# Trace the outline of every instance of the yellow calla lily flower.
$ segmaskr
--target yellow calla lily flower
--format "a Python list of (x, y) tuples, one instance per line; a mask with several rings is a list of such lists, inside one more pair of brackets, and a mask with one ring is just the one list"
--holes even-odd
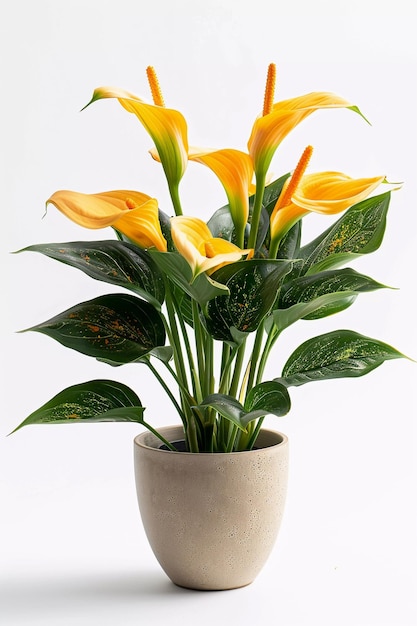
[(170, 186), (177, 187), (187, 167), (188, 153), (187, 125), (183, 116), (179, 111), (162, 106), (147, 103), (130, 92), (115, 87), (100, 87), (95, 90), (88, 106), (95, 101), (106, 98), (116, 98), (127, 111), (136, 115), (153, 140)]
[[(384, 176), (354, 179), (342, 173), (329, 171), (325, 172), (303, 175), (288, 203), (281, 207), (279, 198), (270, 219), (272, 241), (280, 240), (287, 231), (304, 215), (310, 212), (326, 214), (335, 214), (343, 211), (366, 198), (385, 180)], [(280, 197), (284, 196), (291, 179), (289, 179), (284, 186)]]
[(250, 156), (243, 152), (234, 149), (206, 150), (195, 148), (190, 148), (189, 153), (189, 159), (203, 164), (210, 168), (216, 175), (222, 184), (226, 192), (237, 237), (238, 245), (243, 246), (244, 231), (249, 215), (249, 196), (253, 190), (252, 181), (254, 174), (252, 162)]
[(294, 128), (302, 121), (314, 112), (320, 109), (335, 108), (350, 108), (357, 111), (356, 107), (346, 100), (335, 94), (326, 92), (315, 92), (278, 102), (272, 105), (270, 112), (257, 118), (253, 126), (248, 143), (248, 147), (257, 176), (265, 176), (277, 147), (290, 132)]
[(171, 233), (174, 244), (178, 251), (186, 260), (192, 269), (193, 279), (197, 277), (200, 273), (206, 272), (210, 274), (223, 265), (241, 260), (242, 256), (246, 255), (250, 256), (251, 250), (245, 250), (241, 249), (229, 241), (219, 238), (214, 238), (207, 225), (201, 219), (192, 217), (176, 216), (171, 219)]
[(52, 204), (72, 221), (86, 228), (95, 229), (111, 226), (122, 233), (143, 248), (154, 247), (161, 251), (167, 251), (167, 244), (162, 234), (158, 214), (158, 200), (140, 192), (123, 190), (117, 190), (94, 194), (85, 194), (72, 191), (57, 191), (48, 199), (46, 204)]

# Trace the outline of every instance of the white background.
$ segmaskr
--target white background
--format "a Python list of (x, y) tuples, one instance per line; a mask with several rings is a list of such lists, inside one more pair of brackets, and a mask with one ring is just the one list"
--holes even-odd
[[(80, 114), (95, 86), (115, 85), (149, 98), (144, 68), (151, 63), (157, 70), (167, 105), (184, 112), (192, 145), (245, 148), (252, 124), (261, 107), (267, 64), (274, 61), (278, 68), (277, 100), (316, 90), (334, 91), (358, 104), (373, 126), (347, 110), (314, 113), (284, 141), (272, 165), (277, 175), (292, 169), (306, 144), (316, 147), (309, 171), (336, 169), (358, 177), (384, 174), (392, 181), (404, 181), (403, 189), (393, 194), (385, 241), (379, 252), (356, 262), (353, 267), (396, 289), (364, 294), (348, 311), (318, 323), (302, 322), (288, 330), (269, 368), (274, 377), (292, 350), (307, 337), (338, 328), (350, 328), (384, 341), (417, 360), (415, 321), (416, 196), (416, 21), (406, 1), (337, 0), (273, 1), (109, 0), (3, 2), (0, 16), (2, 197), (2, 328), (0, 454), (0, 622), (8, 626), (156, 624), (273, 623), (285, 626), (407, 626), (416, 625), (416, 364), (406, 360), (390, 361), (365, 378), (307, 385), (293, 391), (293, 412), (283, 419), (267, 417), (267, 426), (283, 430), (290, 438), (291, 464), (288, 504), (276, 548), (258, 579), (246, 589), (217, 593), (192, 592), (174, 587), (159, 568), (147, 544), (137, 510), (132, 467), (132, 439), (141, 428), (128, 424), (29, 427), (10, 437), (5, 436), (30, 413), (66, 386), (99, 377), (114, 378), (136, 388), (155, 426), (171, 423), (170, 406), (142, 366), (127, 366), (113, 370), (36, 333), (16, 334), (17, 330), (30, 327), (83, 300), (115, 290), (61, 264), (32, 253), (13, 255), (9, 253), (34, 243), (112, 237), (112, 232), (83, 231), (51, 208), (43, 220), (45, 200), (57, 189), (97, 192), (111, 189), (134, 188), (159, 198), (162, 209), (171, 212), (161, 167), (147, 155), (152, 143), (136, 119), (112, 101), (99, 102)], [(185, 212), (205, 218), (225, 202), (223, 190), (210, 171), (191, 163), (181, 186)], [(310, 219), (305, 234), (328, 227), (330, 218)]]

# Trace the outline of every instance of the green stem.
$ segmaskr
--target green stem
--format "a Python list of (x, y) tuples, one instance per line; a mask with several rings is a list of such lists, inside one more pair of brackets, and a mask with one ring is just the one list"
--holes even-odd
[(220, 379), (219, 388), (219, 393), (227, 393), (229, 389), (230, 381), (230, 370), (238, 349), (237, 345), (230, 351), (230, 346), (224, 343), (223, 348)]
[(164, 443), (171, 451), (177, 451), (176, 448), (148, 423), (144, 421), (141, 421), (141, 424), (148, 430)]
[(245, 449), (248, 450), (252, 450), (257, 438), (263, 422), (264, 418), (265, 417), (260, 417), (257, 421), (256, 425), (250, 438)]
[(261, 216), (262, 204), (265, 186), (266, 173), (262, 172), (256, 175), (256, 189), (253, 209), (252, 212), (251, 225), (249, 238), (248, 243), (248, 248), (256, 249), (257, 236), (258, 232), (260, 217)]
[(260, 359), (258, 370), (257, 383), (259, 382), (263, 375), (265, 367), (269, 357), (272, 348), (279, 336), (281, 332), (274, 326), (269, 333), (266, 341), (265, 346)]
[(239, 386), (239, 382), (241, 374), (245, 352), (246, 341), (244, 341), (239, 347), (237, 351), (236, 361), (235, 364), (231, 384), (229, 390), (229, 395), (236, 398), (237, 391)]
[(157, 370), (152, 364), (149, 359), (146, 363), (165, 391), (169, 397), (172, 403), (176, 409), (184, 425), (186, 424), (186, 419), (183, 411), (182, 410), (173, 394)]
[(181, 312), (180, 306), (176, 298), (174, 293), (171, 292), (172, 299), (174, 307), (177, 313), (177, 317), (179, 321), (180, 326), (183, 340), (187, 355), (188, 362), (190, 370), (192, 386), (193, 386), (193, 393), (195, 397), (198, 397), (200, 387), (196, 376), (193, 353), (191, 349), (190, 342), (186, 326), (183, 316)]
[(166, 300), (165, 300), (169, 321), (169, 326), (167, 330), (169, 330), (171, 346), (173, 350), (174, 361), (177, 374), (183, 385), (187, 388), (187, 378), (185, 370), (182, 349), (176, 319), (173, 303), (170, 285), (168, 280), (165, 280), (166, 296)]
[(179, 185), (178, 183), (174, 185), (169, 184), (169, 190), (176, 216), (180, 216), (184, 214), (183, 213), (179, 195)]
[(261, 349), (264, 330), (264, 325), (263, 320), (257, 330), (254, 344), (251, 357), (249, 374), (246, 389), (246, 394), (251, 390), (254, 385), (256, 378), (256, 371), (260, 354)]
[[(206, 366), (205, 359), (204, 343), (203, 330), (200, 323), (198, 303), (194, 300), (192, 300), (193, 323), (194, 329), (195, 342), (197, 358), (198, 369), (198, 373), (200, 385), (204, 385), (205, 379), (205, 370)], [(202, 397), (197, 397), (198, 401), (202, 401)], [(205, 390), (203, 388), (203, 395)]]

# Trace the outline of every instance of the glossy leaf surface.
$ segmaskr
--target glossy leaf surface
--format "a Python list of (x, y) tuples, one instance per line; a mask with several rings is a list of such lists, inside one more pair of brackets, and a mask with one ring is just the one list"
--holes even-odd
[(134, 292), (157, 307), (164, 301), (164, 287), (163, 278), (158, 268), (147, 251), (143, 250), (128, 242), (115, 240), (106, 240), (104, 241), (57, 243), (33, 245), (20, 251), (31, 251), (38, 252), (71, 266), (79, 269), (94, 279), (115, 285), (121, 286)]
[(276, 381), (268, 381), (255, 386), (249, 393), (245, 407), (233, 397), (223, 394), (212, 394), (205, 399), (201, 406), (205, 407), (209, 406), (218, 412), (221, 416), (230, 421), (240, 429), (244, 431), (250, 422), (270, 414), (278, 416), (282, 416), (288, 413), (291, 405), (289, 395), (285, 386)]
[(300, 249), (298, 256), (304, 260), (302, 272), (311, 274), (337, 267), (361, 255), (373, 252), (380, 247), (385, 232), (386, 218), (390, 200), (390, 192), (381, 195), (369, 198), (353, 206), (332, 226), (313, 241)]
[(298, 386), (308, 382), (346, 377), (358, 377), (366, 374), (379, 366), (385, 361), (390, 359), (403, 358), (404, 356), (392, 347), (384, 343), (349, 330), (339, 330), (324, 334), (306, 341), (295, 350), (286, 363), (282, 372), (282, 377), (276, 380), (288, 386)]
[(163, 320), (159, 312), (147, 302), (128, 294), (115, 294), (102, 296), (79, 304), (61, 313), (48, 321), (28, 329), (46, 334), (66, 346), (82, 353), (113, 364), (119, 364), (133, 362), (157, 347), (165, 345), (165, 332)]
[(136, 422), (141, 423), (144, 409), (141, 404), (139, 397), (128, 387), (121, 383), (109, 380), (95, 380), (69, 387), (56, 395), (51, 400), (29, 415), (13, 432), (27, 425), (90, 422), (116, 421), (121, 422)]
[(248, 333), (256, 330), (275, 302), (279, 288), (285, 275), (290, 271), (292, 265), (290, 261), (283, 261), (252, 260), (231, 264), (217, 270), (213, 275), (213, 279), (226, 285), (231, 295), (216, 297), (208, 303), (206, 324), (209, 332), (216, 340), (233, 341), (233, 337), (230, 330), (233, 326), (237, 331)]

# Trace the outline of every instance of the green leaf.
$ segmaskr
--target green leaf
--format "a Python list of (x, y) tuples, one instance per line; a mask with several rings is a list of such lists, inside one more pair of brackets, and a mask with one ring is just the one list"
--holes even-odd
[(292, 280), (283, 285), (280, 292), (278, 307), (273, 313), (273, 319), (278, 329), (282, 330), (299, 319), (319, 319), (346, 309), (354, 302), (359, 293), (385, 288), (385, 286), (368, 277), (349, 268), (325, 271), (317, 274), (303, 276)]
[(323, 317), (342, 310), (346, 308), (352, 304), (358, 295), (354, 292), (348, 292), (347, 291), (322, 295), (309, 302), (301, 302), (285, 309), (275, 309), (267, 321), (266, 330), (269, 331), (272, 321), (280, 332), (300, 319), (316, 319), (316, 317)]
[(281, 378), (275, 379), (286, 386), (298, 386), (312, 381), (325, 380), (346, 377), (358, 377), (366, 374), (379, 366), (386, 360), (406, 357), (395, 349), (384, 343), (349, 330), (337, 330), (308, 340), (298, 347), (289, 358), (284, 366)]
[(256, 330), (275, 302), (279, 288), (285, 275), (289, 272), (292, 266), (291, 261), (279, 260), (263, 260), (242, 261), (226, 265), (218, 270), (213, 275), (213, 279), (226, 285), (231, 295), (216, 297), (209, 302), (207, 308), (206, 324), (209, 332), (215, 339), (234, 342), (230, 329), (234, 327), (240, 333), (248, 333)]
[(246, 414), (244, 407), (234, 398), (228, 395), (215, 393), (207, 396), (201, 404), (195, 408), (203, 407), (210, 407), (217, 411), (220, 415), (231, 422), (241, 430), (245, 432), (246, 428), (242, 419)]
[(192, 271), (188, 263), (180, 254), (173, 252), (161, 252), (152, 250), (150, 253), (162, 272), (168, 276), (176, 285), (182, 289), (192, 298), (199, 303), (203, 310), (205, 309), (208, 301), (220, 294), (228, 293), (227, 289), (224, 285), (217, 283), (204, 273), (200, 274), (193, 282)]
[(288, 391), (284, 385), (275, 381), (268, 381), (257, 385), (249, 392), (245, 407), (234, 397), (224, 394), (211, 394), (205, 398), (199, 407), (210, 407), (217, 411), (220, 415), (238, 427), (241, 431), (246, 431), (247, 425), (252, 421), (269, 414), (273, 414), (277, 416), (282, 416), (288, 413), (291, 405)]
[(87, 355), (112, 364), (118, 365), (135, 361), (157, 347), (165, 345), (165, 330), (162, 316), (151, 304), (128, 294), (105, 295), (77, 305), (63, 312), (51, 319), (39, 325), (26, 329), (43, 333), (53, 338), (65, 346)]
[(144, 410), (138, 397), (130, 388), (121, 383), (109, 380), (94, 380), (88, 382), (72, 386), (60, 392), (49, 401), (27, 417), (13, 432), (15, 432), (24, 426), (36, 424), (47, 424), (112, 421), (141, 423)]
[(282, 416), (288, 413), (291, 407), (291, 401), (286, 387), (277, 381), (267, 381), (259, 384), (252, 388), (248, 394), (245, 405), (250, 412), (256, 412), (260, 410), (266, 412), (263, 414), (272, 414), (278, 416)]
[(29, 251), (38, 252), (78, 269), (94, 279), (126, 288), (134, 292), (158, 308), (164, 299), (164, 284), (162, 274), (148, 252), (124, 241), (102, 241), (58, 243), (32, 245), (18, 252)]
[(229, 205), (226, 205), (217, 210), (211, 217), (207, 223), (207, 225), (213, 237), (220, 238), (230, 241), (233, 241), (234, 237), (235, 229)]
[(390, 192), (367, 199), (353, 206), (332, 226), (313, 241), (300, 249), (298, 256), (304, 260), (302, 274), (311, 274), (337, 267), (361, 255), (373, 252), (379, 248), (385, 232), (386, 218), (390, 200)]

